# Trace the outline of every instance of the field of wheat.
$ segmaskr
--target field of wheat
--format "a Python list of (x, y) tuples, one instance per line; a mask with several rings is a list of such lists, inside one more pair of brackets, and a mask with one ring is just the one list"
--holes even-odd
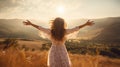
[[(10, 48), (3, 51), (4, 50), (0, 50), (0, 67), (47, 67), (47, 59), (48, 51), (44, 50), (42, 51), (38, 50), (32, 51), (26, 51), (23, 49), (24, 50), (20, 50), (16, 48), (10, 47)], [(69, 53), (70, 58), (72, 62), (72, 67), (119, 67), (120, 65), (120, 59), (113, 59), (106, 57), (104, 57), (99, 55), (93, 56), (89, 55), (85, 54), (87, 55), (73, 54)]]

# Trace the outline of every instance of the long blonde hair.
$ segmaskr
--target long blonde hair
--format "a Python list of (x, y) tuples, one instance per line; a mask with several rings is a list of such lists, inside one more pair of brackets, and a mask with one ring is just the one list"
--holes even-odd
[(65, 35), (66, 31), (65, 26), (66, 28), (66, 25), (64, 21), (65, 20), (59, 17), (58, 18), (54, 18), (56, 19), (52, 21), (51, 30), (51, 34), (52, 38), (56, 39), (54, 40), (62, 41)]

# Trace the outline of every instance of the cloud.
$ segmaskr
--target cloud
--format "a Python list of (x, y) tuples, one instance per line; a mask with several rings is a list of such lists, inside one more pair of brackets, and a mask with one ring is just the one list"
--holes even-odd
[[(50, 16), (48, 17), (52, 16), (56, 16), (56, 13), (55, 13), (57, 6), (62, 5), (60, 4), (65, 5), (66, 9), (70, 10), (69, 12), (78, 8), (79, 6), (79, 4), (78, 4), (72, 8), (70, 6), (75, 4), (77, 2), (75, 1), (71, 2), (67, 0), (63, 1), (51, 0), (53, 1), (49, 0), (34, 0), (36, 1), (30, 0), (0, 0), (0, 6), (1, 10), (0, 8), (0, 13), (2, 16), (3, 17), (15, 17), (15, 16), (19, 17), (19, 16), (24, 17), (26, 17), (33, 18), (31, 17), (38, 18), (38, 16), (42, 16), (43, 17)], [(14, 16), (12, 15), (16, 15)]]
[(13, 8), (17, 7), (21, 4), (22, 0), (0, 0), (0, 12), (8, 11), (9, 10)]
[[(58, 16), (57, 11), (56, 13), (56, 9), (59, 5), (63, 5), (65, 7), (65, 11), (64, 16), (69, 18), (72, 17), (70, 18), (85, 17), (94, 17), (111, 16), (116, 16), (120, 14), (119, 12), (120, 12), (119, 6), (120, 6), (118, 2), (120, 2), (119, 0), (99, 0), (101, 1), (95, 0), (0, 0), (0, 18), (42, 18), (40, 19), (54, 17)], [(115, 9), (117, 10), (114, 10)]]

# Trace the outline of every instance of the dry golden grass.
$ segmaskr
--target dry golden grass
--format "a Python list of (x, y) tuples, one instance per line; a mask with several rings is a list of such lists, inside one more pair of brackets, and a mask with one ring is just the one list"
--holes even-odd
[[(47, 57), (48, 51), (36, 51), (38, 50), (31, 52), (33, 51), (28, 51), (20, 50), (10, 47), (12, 48), (7, 49), (5, 52), (1, 50), (0, 53), (0, 67), (47, 67)], [(120, 59), (111, 59), (106, 57), (100, 56), (95, 56), (85, 55), (71, 54), (69, 53), (72, 63), (72, 67), (119, 67), (120, 65)]]

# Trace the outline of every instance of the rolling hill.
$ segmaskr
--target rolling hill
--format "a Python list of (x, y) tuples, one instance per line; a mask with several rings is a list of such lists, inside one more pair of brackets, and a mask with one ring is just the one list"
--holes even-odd
[[(81, 40), (82, 38), (85, 39), (102, 40), (115, 41), (119, 41), (120, 39), (120, 35), (119, 35), (120, 33), (119, 28), (120, 30), (119, 26), (120, 28), (120, 17), (108, 17), (108, 18), (92, 19), (93, 21), (94, 19), (95, 25), (91, 27), (87, 27), (80, 30), (78, 35)], [(9, 38), (7, 37), (16, 38), (31, 39), (41, 39), (43, 38), (39, 37), (39, 31), (34, 28), (30, 27), (28, 27), (24, 26), (22, 22), (25, 19), (0, 19), (0, 38)], [(68, 27), (72, 26), (73, 27), (81, 23), (80, 22), (80, 21), (84, 22), (88, 19), (75, 19), (77, 20), (72, 20), (70, 21), (75, 23), (70, 23), (69, 22)], [(47, 23), (37, 20), (31, 20), (33, 21), (37, 24), (45, 27), (45, 23), (46, 25)]]

